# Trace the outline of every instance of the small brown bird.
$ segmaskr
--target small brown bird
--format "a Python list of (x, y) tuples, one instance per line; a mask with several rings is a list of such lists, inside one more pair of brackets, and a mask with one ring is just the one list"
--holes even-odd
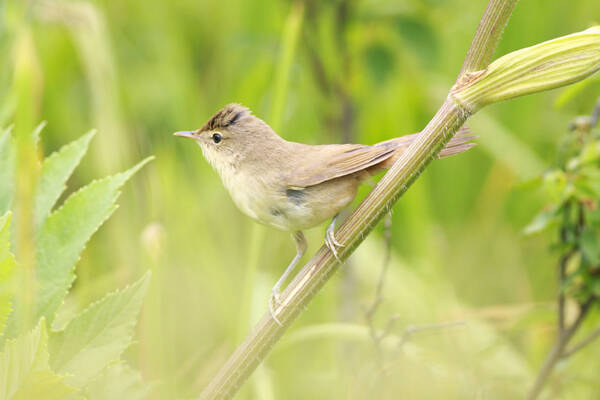
[[(278, 304), (281, 286), (305, 252), (307, 245), (303, 230), (316, 226), (329, 218), (333, 219), (326, 232), (325, 242), (336, 258), (338, 248), (342, 245), (334, 238), (335, 220), (339, 212), (354, 200), (359, 183), (382, 170), (389, 168), (419, 134), (406, 135), (372, 145), (352, 144), (310, 145), (287, 141), (280, 137), (262, 120), (251, 114), (249, 109), (238, 104), (229, 104), (219, 111), (198, 130), (174, 132), (174, 135), (194, 139), (201, 148), (205, 158), (218, 173), (234, 201), (242, 212), (261, 223), (292, 233), (298, 252), (273, 288), (269, 305), (272, 316), (277, 321), (274, 304)], [(457, 134), (437, 156), (444, 157), (463, 152), (474, 145), (467, 142), (474, 138), (463, 133)]]

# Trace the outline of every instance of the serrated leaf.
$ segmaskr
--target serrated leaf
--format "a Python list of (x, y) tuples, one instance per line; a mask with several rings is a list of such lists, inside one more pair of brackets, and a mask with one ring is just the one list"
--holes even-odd
[(96, 375), (100, 372), (112, 361), (118, 360), (122, 352), (130, 345), (135, 325), (147, 287), (150, 274), (146, 273), (139, 281), (124, 289), (108, 295), (99, 301), (93, 304), (70, 322), (64, 330), (51, 335), (50, 341), (51, 365), (54, 370), (60, 373), (73, 374), (66, 379), (68, 383), (78, 388), (82, 388)]
[(37, 276), (39, 283), (36, 312), (36, 318), (44, 316), (51, 323), (54, 318), (55, 312), (62, 302), (74, 279), (74, 267), (81, 253), (90, 237), (116, 209), (116, 200), (120, 194), (120, 189), (124, 183), (144, 165), (151, 159), (147, 158), (127, 171), (91, 183), (70, 196), (61, 207), (50, 216), (43, 224), (38, 233), (36, 243), (37, 257)]
[(16, 262), (13, 255), (10, 251), (10, 223), (11, 215), (10, 211), (0, 218), (0, 336), (1, 338), (5, 327), (6, 321), (11, 311), (11, 302), (14, 292), (14, 287), (12, 283), (16, 265)]
[(50, 370), (48, 363), (48, 337), (43, 319), (38, 326), (28, 333), (22, 335), (16, 339), (7, 341), (3, 351), (0, 355), (0, 400), (28, 400), (33, 399), (58, 400), (76, 390), (65, 383), (63, 377), (57, 375)]
[(14, 147), (12, 144), (12, 137), (9, 129), (4, 129), (0, 134), (0, 215), (4, 215), (8, 211), (13, 199), (15, 187), (15, 154)]
[(43, 121), (39, 123), (33, 131), (32, 134), (33, 140), (36, 147), (37, 147), (40, 139), (40, 135), (43, 129), (46, 127), (47, 123), (46, 121)]
[(143, 381), (140, 372), (133, 369), (126, 364), (122, 363), (116, 363), (108, 366), (98, 377), (88, 384), (84, 391), (88, 400), (111, 400), (115, 399), (142, 400), (148, 396), (150, 389)]
[(34, 207), (35, 225), (38, 226), (45, 220), (60, 196), (66, 188), (66, 182), (87, 151), (90, 140), (95, 134), (95, 130), (72, 142), (62, 148), (45, 159), (42, 166), (40, 181), (36, 194)]

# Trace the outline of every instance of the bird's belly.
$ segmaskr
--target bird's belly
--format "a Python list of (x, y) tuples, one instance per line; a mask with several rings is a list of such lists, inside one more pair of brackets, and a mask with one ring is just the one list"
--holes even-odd
[[(351, 202), (355, 198), (358, 181), (351, 177), (344, 177), (302, 189), (282, 189), (280, 193), (273, 197), (273, 201), (268, 208), (268, 215), (262, 215), (261, 222), (286, 231), (296, 231), (312, 228), (333, 217)], [(267, 208), (261, 208), (262, 212)]]
[(334, 216), (352, 201), (356, 194), (358, 180), (354, 177), (350, 176), (339, 178), (316, 185), (300, 189), (291, 189), (283, 187), (278, 187), (255, 177), (243, 177), (236, 173), (225, 184), (234, 202), (242, 212), (259, 222), (286, 231), (296, 231), (311, 228)]

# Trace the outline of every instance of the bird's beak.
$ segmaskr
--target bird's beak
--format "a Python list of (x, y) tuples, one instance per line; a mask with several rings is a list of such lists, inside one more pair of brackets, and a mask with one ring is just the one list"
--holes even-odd
[(174, 133), (174, 136), (184, 137), (193, 139), (197, 139), (198, 138), (195, 134), (195, 131), (179, 131)]

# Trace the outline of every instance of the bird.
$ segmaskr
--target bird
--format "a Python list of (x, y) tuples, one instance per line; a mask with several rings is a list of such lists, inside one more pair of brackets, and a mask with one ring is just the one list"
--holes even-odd
[[(230, 103), (220, 110), (198, 129), (190, 131), (176, 131), (175, 136), (193, 139), (199, 146), (205, 158), (218, 174), (234, 202), (243, 213), (262, 224), (291, 233), (296, 246), (296, 254), (272, 289), (268, 305), (272, 317), (280, 325), (275, 308), (279, 303), (282, 286), (308, 248), (303, 231), (319, 225), (325, 221), (331, 219), (325, 234), (324, 242), (338, 260), (338, 249), (343, 246), (335, 237), (335, 223), (340, 211), (349, 205), (355, 198), (359, 184), (379, 172), (389, 168), (419, 135), (418, 133), (398, 137), (371, 145), (357, 144), (334, 144), (312, 145), (288, 141), (281, 137), (266, 123), (252, 113), (250, 109), (237, 103)], [(469, 141), (475, 138), (464, 128), (448, 142), (437, 157), (441, 158), (464, 152), (475, 144)]]

